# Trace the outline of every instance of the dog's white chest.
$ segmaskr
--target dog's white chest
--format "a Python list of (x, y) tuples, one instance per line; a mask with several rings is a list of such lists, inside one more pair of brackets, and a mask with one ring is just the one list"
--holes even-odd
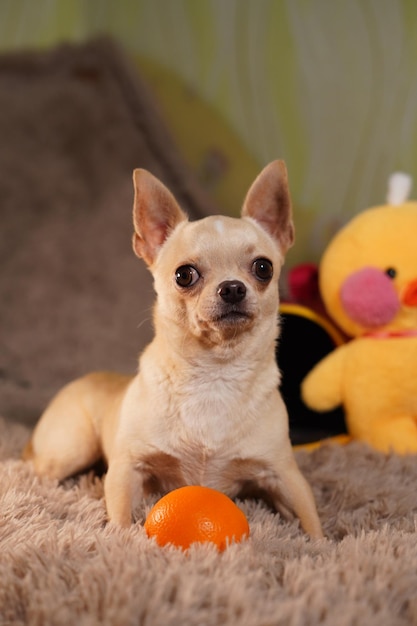
[(239, 457), (242, 440), (240, 423), (242, 416), (237, 406), (235, 390), (232, 399), (230, 388), (222, 381), (212, 381), (210, 385), (197, 387), (179, 395), (174, 404), (175, 408), (169, 416), (159, 414), (158, 426), (153, 432), (148, 450), (159, 450), (146, 456), (145, 467), (145, 473), (154, 476), (164, 491), (186, 484), (199, 484), (233, 493), (234, 489), (235, 479), (230, 477), (228, 469), (233, 458)]
[(167, 374), (160, 376), (161, 369), (142, 368), (143, 376), (132, 385), (123, 413), (122, 428), (123, 440), (127, 442), (132, 456), (147, 476), (152, 476), (161, 486), (163, 491), (185, 484), (204, 484), (233, 494), (236, 482), (236, 471), (230, 469), (234, 462), (253, 457), (258, 450), (260, 407), (263, 413), (268, 410), (268, 396), (265, 392), (265, 381), (275, 389), (275, 374), (270, 374), (270, 381), (262, 369), (262, 386), (253, 374), (254, 369), (236, 361), (225, 366), (195, 367), (187, 371), (177, 372), (175, 379)]
[(230, 411), (221, 398), (214, 398), (210, 395), (209, 397), (189, 398), (180, 409), (179, 416), (181, 437), (204, 445), (209, 448), (215, 447), (229, 437), (233, 429)]
[(239, 400), (243, 394), (239, 384), (234, 380), (233, 384), (226, 379), (217, 378), (200, 384), (194, 389), (183, 395), (178, 406), (179, 431), (182, 439), (196, 445), (202, 446), (207, 450), (215, 451), (224, 447), (232, 445), (239, 435), (240, 426), (244, 421), (242, 414), (246, 409)]

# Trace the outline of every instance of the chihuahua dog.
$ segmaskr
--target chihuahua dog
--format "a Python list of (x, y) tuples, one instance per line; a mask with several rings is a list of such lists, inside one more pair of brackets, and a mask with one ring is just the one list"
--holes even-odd
[(232, 497), (254, 494), (264, 496), (279, 512), (298, 516), (303, 529), (314, 538), (323, 537), (311, 489), (297, 466), (289, 439), (287, 411), (278, 390), (280, 377), (275, 354), (278, 331), (278, 279), (287, 249), (292, 245), (294, 233), (286, 168), (282, 161), (273, 161), (261, 172), (247, 193), (240, 218), (212, 216), (190, 223), (168, 189), (150, 173), (140, 169), (134, 170), (133, 251), (147, 263), (153, 277), (157, 298), (154, 310), (155, 336), (140, 358), (138, 375), (131, 377), (104, 372), (90, 374), (64, 387), (51, 402), (36, 427), (24, 456), (32, 460), (36, 473), (61, 480), (88, 467), (101, 458), (106, 459), (108, 470), (105, 479), (105, 500), (109, 521), (125, 527), (132, 523), (132, 516), (139, 499), (151, 492), (162, 493), (184, 485), (199, 484), (217, 489)]

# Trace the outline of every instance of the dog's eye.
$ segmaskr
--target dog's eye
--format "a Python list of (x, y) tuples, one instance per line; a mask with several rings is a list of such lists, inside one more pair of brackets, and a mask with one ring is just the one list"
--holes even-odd
[(264, 258), (259, 259), (255, 260), (252, 266), (252, 270), (257, 279), (264, 282), (268, 281), (272, 278), (273, 274), (273, 268), (272, 264), (269, 260)]
[(179, 286), (184, 287), (189, 287), (193, 285), (197, 282), (200, 277), (200, 275), (194, 267), (190, 265), (185, 265), (179, 267), (176, 271), (175, 276), (176, 282)]

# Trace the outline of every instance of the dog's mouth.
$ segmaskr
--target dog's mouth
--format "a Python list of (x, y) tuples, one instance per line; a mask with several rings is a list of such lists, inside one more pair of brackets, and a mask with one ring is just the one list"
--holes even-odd
[(213, 321), (221, 326), (226, 325), (241, 325), (246, 323), (252, 320), (253, 316), (247, 311), (239, 308), (233, 307), (228, 310), (224, 311), (220, 314), (215, 317)]
[(221, 344), (226, 341), (232, 340), (236, 340), (244, 333), (252, 327), (256, 316), (256, 312), (241, 306), (233, 305), (217, 307), (211, 311), (210, 315), (198, 321), (198, 334), (203, 340), (207, 341), (210, 345)]

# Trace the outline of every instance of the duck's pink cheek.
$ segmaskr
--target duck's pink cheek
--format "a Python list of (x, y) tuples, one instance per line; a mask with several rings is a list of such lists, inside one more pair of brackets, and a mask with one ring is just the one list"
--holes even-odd
[(366, 328), (374, 328), (386, 325), (395, 317), (400, 307), (400, 302), (391, 279), (380, 269), (372, 267), (365, 267), (349, 276), (342, 285), (340, 295), (343, 308), (350, 319)]

